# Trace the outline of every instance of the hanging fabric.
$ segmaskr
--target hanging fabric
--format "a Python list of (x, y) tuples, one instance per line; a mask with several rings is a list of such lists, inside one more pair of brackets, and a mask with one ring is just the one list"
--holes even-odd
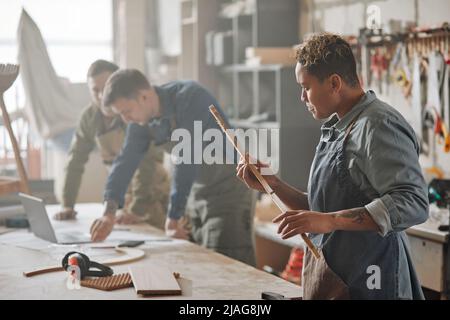
[(449, 82), (449, 73), (450, 67), (449, 63), (444, 65), (445, 70), (444, 74), (443, 87), (442, 93), (443, 97), (442, 96), (443, 106), (443, 117), (445, 124), (447, 128), (450, 128), (450, 105), (449, 100), (450, 100), (449, 96), (450, 92), (449, 87), (450, 83)]
[(58, 141), (58, 135), (63, 135), (76, 126), (82, 107), (86, 105), (88, 101), (88, 94), (87, 87), (72, 86), (64, 84), (57, 75), (51, 63), (45, 43), (38, 27), (25, 10), (22, 10), (21, 16), (18, 28), (18, 60), (20, 64), (20, 73), (26, 97), (25, 112), (33, 129), (44, 139), (50, 139), (54, 138)]
[(412, 78), (408, 63), (408, 57), (406, 53), (406, 47), (403, 43), (399, 43), (396, 49), (396, 51), (392, 60), (392, 68), (391, 72), (393, 76), (395, 83), (399, 85), (402, 89), (402, 92), (405, 98), (408, 98), (410, 96), (412, 88)]
[(427, 98), (427, 108), (435, 109), (439, 117), (441, 117), (441, 103), (440, 99), (439, 92), (440, 83), (438, 77), (438, 54), (433, 51), (428, 55), (428, 75)]

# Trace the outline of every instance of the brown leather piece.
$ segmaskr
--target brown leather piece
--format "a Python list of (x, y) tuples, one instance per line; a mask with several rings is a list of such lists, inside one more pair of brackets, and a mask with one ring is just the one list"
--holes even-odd
[(322, 252), (320, 249), (321, 257), (317, 260), (308, 249), (306, 251), (304, 259), (303, 281), (303, 300), (346, 300), (350, 299), (349, 289), (342, 279), (331, 270), (325, 260)]

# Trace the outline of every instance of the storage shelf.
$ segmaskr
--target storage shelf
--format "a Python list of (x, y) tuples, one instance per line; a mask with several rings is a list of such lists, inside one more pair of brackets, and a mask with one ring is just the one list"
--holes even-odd
[(256, 72), (274, 71), (278, 71), (284, 68), (289, 67), (281, 64), (270, 64), (255, 66), (251, 66), (243, 64), (234, 64), (236, 65), (231, 65), (223, 67), (223, 71), (227, 73), (232, 72), (251, 72), (258, 71)]
[(219, 17), (223, 19), (230, 20), (241, 17), (250, 17), (254, 16), (256, 12), (251, 12), (253, 13), (240, 13), (237, 15), (232, 17), (220, 16)]
[(186, 26), (187, 25), (192, 25), (196, 23), (197, 23), (197, 19), (195, 18), (186, 18), (182, 20), (182, 25)]

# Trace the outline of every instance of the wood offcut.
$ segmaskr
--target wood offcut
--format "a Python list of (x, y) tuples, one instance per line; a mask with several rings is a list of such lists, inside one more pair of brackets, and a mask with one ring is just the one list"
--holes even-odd
[(86, 279), (80, 281), (81, 286), (86, 287), (97, 289), (105, 291), (111, 291), (119, 289), (128, 288), (133, 286), (133, 281), (132, 283), (131, 277), (129, 273), (123, 273), (121, 274), (105, 277)]

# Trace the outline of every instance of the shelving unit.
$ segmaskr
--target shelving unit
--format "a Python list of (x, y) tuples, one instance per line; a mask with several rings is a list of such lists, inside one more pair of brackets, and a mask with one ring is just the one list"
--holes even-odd
[[(245, 65), (245, 50), (249, 47), (291, 47), (299, 42), (299, 5), (298, 0), (256, 0), (253, 8), (229, 17), (221, 17), (220, 13), (222, 5), (231, 4), (231, 0), (181, 0), (182, 26), (182, 53), (180, 59), (179, 78), (196, 80), (206, 87), (217, 97), (220, 104), (235, 128), (265, 128), (278, 131), (277, 138), (278, 156), (270, 155), (271, 159), (280, 170), (279, 174), (282, 179), (302, 190), (306, 190), (310, 167), (320, 132), (318, 122), (314, 120), (303, 104), (299, 100), (300, 92), (295, 78), (294, 67), (277, 64), (252, 66)], [(229, 65), (207, 65), (207, 34), (212, 31), (227, 34), (227, 41), (223, 43), (223, 61)]]
[(207, 32), (217, 28), (217, 15), (221, 1), (219, 0), (181, 0), (181, 44), (182, 52), (179, 63), (179, 79), (187, 79), (196, 80), (209, 89), (212, 93), (217, 94), (217, 82), (216, 71), (214, 67), (206, 65), (206, 48), (205, 37)]
[[(222, 66), (218, 78), (219, 101), (230, 119), (233, 126), (237, 128), (263, 128), (279, 130), (279, 157), (272, 158), (280, 170), (279, 174), (282, 179), (305, 191), (315, 148), (320, 134), (320, 124), (314, 120), (307, 110), (305, 105), (300, 102), (300, 92), (295, 78), (294, 67), (277, 64), (250, 66), (245, 63), (245, 50), (249, 47), (291, 47), (299, 42), (298, 27), (298, 0), (256, 0), (254, 11), (248, 14), (241, 14), (231, 18), (223, 18), (219, 25), (222, 31), (232, 30), (232, 35), (231, 65)], [(301, 139), (302, 136), (308, 136), (308, 139)]]

